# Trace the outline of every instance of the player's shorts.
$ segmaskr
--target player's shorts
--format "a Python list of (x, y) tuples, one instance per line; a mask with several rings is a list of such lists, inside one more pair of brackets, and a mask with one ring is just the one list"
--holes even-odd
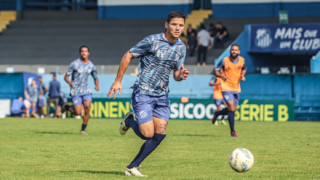
[(46, 106), (47, 102), (46, 104), (46, 97), (44, 96), (39, 96), (37, 104), (38, 107), (42, 107)]
[(224, 103), (225, 103), (227, 102), (223, 99), (214, 99), (215, 103), (217, 107), (223, 104)]
[(79, 95), (73, 96), (71, 98), (74, 106), (81, 104), (82, 104), (83, 101), (92, 101), (92, 99), (91, 94), (84, 94), (86, 95), (81, 95), (77, 96)]
[(230, 91), (226, 91), (222, 92), (222, 94), (224, 98), (225, 101), (228, 102), (232, 100), (234, 100), (234, 104), (237, 108), (239, 101), (239, 94), (238, 92)]
[(63, 102), (65, 101), (60, 100), (58, 104), (58, 106), (63, 107), (64, 104), (68, 104), (68, 102)]
[(32, 97), (29, 97), (30, 104), (31, 103), (37, 103), (38, 97), (36, 96)]
[(136, 117), (137, 123), (140, 125), (148, 122), (152, 120), (153, 120), (153, 116), (163, 119), (167, 121), (169, 120), (171, 111), (170, 108), (170, 104), (168, 99), (168, 95), (158, 96), (151, 96), (147, 95), (139, 94), (139, 88), (138, 88), (134, 90), (131, 98), (133, 111)]
[(16, 117), (23, 117), (21, 116), (25, 113), (22, 112), (16, 113), (11, 112), (11, 116)]

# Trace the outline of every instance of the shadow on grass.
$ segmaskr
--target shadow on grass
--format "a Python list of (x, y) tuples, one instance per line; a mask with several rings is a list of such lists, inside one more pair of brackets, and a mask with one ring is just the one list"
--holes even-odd
[(34, 133), (41, 134), (73, 134), (75, 133), (67, 132), (36, 132)]
[(69, 172), (67, 173), (72, 172), (79, 172), (84, 173), (99, 174), (106, 174), (119, 175), (123, 176), (124, 174), (124, 172), (116, 171), (99, 171), (83, 170), (79, 170), (77, 171), (59, 171), (62, 172)]
[(172, 136), (189, 136), (202, 137), (218, 137), (214, 135), (209, 135), (199, 134), (175, 134)]

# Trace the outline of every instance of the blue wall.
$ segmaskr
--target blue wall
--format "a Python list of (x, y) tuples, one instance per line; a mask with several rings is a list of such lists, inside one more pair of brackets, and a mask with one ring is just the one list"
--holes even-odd
[(192, 4), (183, 4), (179, 5), (132, 5), (124, 6), (126, 5), (118, 6), (98, 6), (98, 19), (166, 19), (168, 14), (172, 11), (178, 11), (183, 13), (187, 15), (191, 12), (192, 8)]
[(260, 1), (256, 0), (258, 1), (255, 3), (212, 3), (213, 18), (234, 18), (257, 17), (279, 17), (279, 10), (284, 10), (288, 11), (290, 17), (301, 17), (320, 16), (320, 2), (303, 2), (305, 1), (297, 2), (281, 2), (257, 3)]
[[(240, 95), (240, 99), (254, 99), (291, 100), (295, 100), (296, 103), (306, 105), (311, 102), (312, 105), (320, 105), (320, 80), (320, 75), (273, 75), (247, 74), (245, 82), (241, 82), (242, 91)], [(211, 75), (190, 75), (186, 81), (175, 82), (171, 76), (169, 86), (170, 92), (169, 97), (180, 97), (187, 96), (191, 98), (212, 98), (213, 91), (211, 86), (208, 85), (212, 77)], [(89, 85), (91, 88), (93, 93), (93, 97), (105, 97), (114, 80), (117, 75), (98, 75), (100, 83), (100, 92), (97, 92), (93, 89), (94, 85), (93, 79), (89, 77)], [(122, 95), (116, 97), (131, 97), (132, 92), (130, 89), (136, 79), (136, 76), (124, 75), (122, 83), (123, 86)], [(69, 86), (63, 80), (64, 75), (58, 75), (57, 78), (61, 84), (61, 90), (67, 94), (69, 94)], [(52, 79), (52, 75), (43, 75), (43, 81), (48, 85)]]
[(0, 0), (0, 11), (5, 10), (16, 10), (16, 0), (6, 0), (2, 1)]

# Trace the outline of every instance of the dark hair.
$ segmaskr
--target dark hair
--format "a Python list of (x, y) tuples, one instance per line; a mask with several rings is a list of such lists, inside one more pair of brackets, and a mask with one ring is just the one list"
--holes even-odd
[(205, 29), (205, 25), (203, 24), (201, 24), (200, 27), (200, 29)]
[(88, 46), (84, 45), (79, 48), (79, 51), (80, 53), (82, 48), (87, 48), (88, 50), (88, 52), (90, 52)]
[(232, 43), (231, 48), (234, 46), (237, 46), (240, 50), (240, 46), (237, 44), (233, 44)]
[(42, 78), (42, 76), (38, 76), (38, 78)]
[(214, 23), (210, 23), (210, 26), (214, 26)]
[(222, 25), (222, 24), (219, 20), (219, 22), (216, 23)]
[(185, 22), (186, 16), (182, 13), (177, 11), (173, 11), (169, 13), (167, 19), (167, 23), (170, 23), (171, 19), (176, 18), (183, 18)]

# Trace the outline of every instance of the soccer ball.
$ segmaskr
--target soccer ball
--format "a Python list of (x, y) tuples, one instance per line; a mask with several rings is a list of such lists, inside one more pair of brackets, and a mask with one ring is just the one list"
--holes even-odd
[(229, 160), (229, 164), (231, 168), (235, 171), (240, 173), (245, 172), (251, 169), (254, 163), (254, 158), (252, 154), (248, 149), (242, 148), (236, 148), (230, 155)]

